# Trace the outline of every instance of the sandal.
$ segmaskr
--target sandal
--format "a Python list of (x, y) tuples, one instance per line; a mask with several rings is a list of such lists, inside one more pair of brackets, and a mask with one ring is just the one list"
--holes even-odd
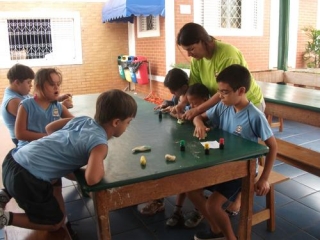
[(227, 209), (225, 209), (225, 212), (230, 216), (228, 217), (233, 217), (238, 215), (239, 214), (239, 210), (237, 211), (231, 211)]

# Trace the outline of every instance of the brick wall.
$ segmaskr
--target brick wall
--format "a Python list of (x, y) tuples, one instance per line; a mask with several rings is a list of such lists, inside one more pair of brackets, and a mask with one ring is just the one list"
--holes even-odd
[[(68, 92), (74, 94), (96, 93), (104, 91), (108, 89), (115, 88), (123, 89), (128, 83), (121, 79), (118, 73), (117, 62), (117, 56), (124, 52), (128, 52), (128, 30), (127, 23), (102, 23), (101, 18), (101, 12), (104, 3), (99, 3), (69, 2), (65, 3), (61, 2), (51, 2), (47, 3), (43, 2), (1, 2), (1, 11), (28, 11), (35, 8), (43, 8), (55, 10), (77, 11), (80, 12), (81, 22), (81, 35), (83, 59), (83, 64), (79, 65), (55, 66), (62, 71), (63, 77), (62, 92)], [(8, 83), (6, 76), (8, 69), (0, 69), (0, 103), (2, 100), (3, 92)], [(32, 67), (36, 71), (40, 67)]]

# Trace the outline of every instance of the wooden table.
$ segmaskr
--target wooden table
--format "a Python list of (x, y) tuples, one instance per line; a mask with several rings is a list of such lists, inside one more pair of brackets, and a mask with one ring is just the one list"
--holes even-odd
[(320, 90), (309, 89), (286, 85), (266, 82), (257, 81), (262, 90), (266, 103), (266, 107), (265, 114), (284, 118), (285, 119), (291, 120), (299, 122), (318, 127), (320, 127)]
[[(193, 127), (191, 123), (181, 125), (168, 115), (164, 114), (161, 120), (153, 110), (153, 105), (136, 97), (138, 105), (138, 113), (124, 134), (119, 138), (109, 140), (109, 153), (104, 163), (105, 171), (105, 176), (99, 184), (92, 186), (86, 185), (83, 174), (76, 172), (78, 182), (85, 191), (92, 192), (97, 221), (99, 239), (111, 239), (109, 216), (110, 211), (146, 202), (155, 199), (161, 198), (238, 178), (243, 178), (241, 211), (238, 236), (243, 240), (251, 238), (251, 227), (253, 199), (253, 191), (256, 161), (252, 159), (269, 152), (266, 147), (220, 130), (211, 131), (208, 135), (208, 141), (217, 140), (221, 137), (225, 138), (225, 150), (215, 149), (210, 149), (210, 155), (204, 155), (204, 149), (197, 138), (193, 137)], [(72, 112), (76, 115), (82, 113), (93, 116), (94, 108), (94, 95), (74, 97), (75, 108)], [(131, 149), (141, 145), (151, 145), (152, 151), (143, 153), (133, 154)], [(164, 159), (165, 154), (172, 154), (176, 156), (176, 162), (168, 162)], [(147, 158), (147, 163), (145, 167), (140, 166), (140, 158), (143, 154)], [(185, 152), (180, 151), (180, 140), (185, 140)], [(80, 108), (81, 101), (83, 104)]]

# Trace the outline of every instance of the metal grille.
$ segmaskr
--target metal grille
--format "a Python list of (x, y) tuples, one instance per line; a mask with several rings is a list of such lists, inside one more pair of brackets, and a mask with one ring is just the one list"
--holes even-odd
[(51, 23), (50, 19), (16, 19), (12, 20), (7, 20), (9, 43), (11, 60), (24, 59), (39, 59), (44, 58), (46, 54), (52, 53)]
[(241, 29), (241, 0), (222, 0), (221, 3), (221, 27), (224, 28), (234, 28)]

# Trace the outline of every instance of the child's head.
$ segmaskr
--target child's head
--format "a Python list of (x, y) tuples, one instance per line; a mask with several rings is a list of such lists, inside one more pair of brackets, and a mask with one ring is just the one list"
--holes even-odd
[(14, 64), (9, 70), (7, 74), (7, 77), (12, 88), (14, 84), (14, 90), (16, 90), (19, 94), (23, 95), (27, 95), (30, 91), (32, 86), (32, 80), (33, 80), (35, 76), (34, 72), (30, 67), (20, 64)]
[(169, 70), (165, 78), (164, 82), (164, 86), (168, 88), (172, 94), (173, 94), (177, 97), (179, 97), (184, 94), (187, 91), (188, 87), (188, 78), (189, 80), (187, 73), (185, 72), (181, 69), (177, 68), (172, 68), (174, 69)]
[(133, 97), (122, 91), (117, 89), (112, 89), (101, 94), (98, 98), (96, 104), (96, 112), (94, 118), (97, 123), (101, 125), (108, 123), (112, 121), (120, 121), (123, 125), (120, 127), (118, 132), (116, 132), (114, 136), (117, 137), (121, 135), (125, 130), (131, 119), (135, 117), (137, 112), (137, 104), (133, 98)]
[(189, 87), (186, 93), (186, 96), (191, 108), (194, 108), (200, 105), (209, 99), (210, 95), (208, 88), (204, 85), (200, 83), (196, 83), (190, 86)]
[(39, 70), (36, 73), (34, 81), (35, 89), (36, 93), (41, 95), (43, 96), (50, 101), (57, 101), (60, 93), (60, 86), (62, 82), (62, 75), (57, 69), (53, 68), (43, 68)]
[(234, 104), (231, 98), (233, 97), (230, 95), (236, 93), (235, 97), (236, 96), (242, 97), (243, 95), (245, 98), (245, 93), (249, 90), (251, 81), (251, 76), (249, 71), (246, 67), (236, 64), (234, 64), (229, 66), (220, 72), (217, 77), (217, 80), (220, 97), (224, 103), (224, 104), (228, 105), (232, 105)]

